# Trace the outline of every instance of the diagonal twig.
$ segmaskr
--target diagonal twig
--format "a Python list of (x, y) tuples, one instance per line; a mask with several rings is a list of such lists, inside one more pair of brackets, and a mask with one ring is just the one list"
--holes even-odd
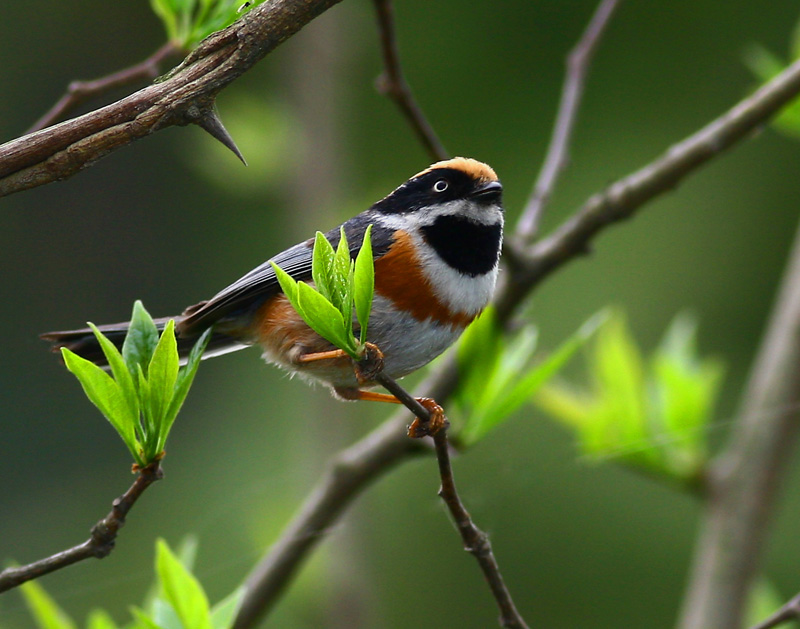
[[(475, 557), (484, 575), (501, 613), (500, 622), (502, 627), (514, 629), (527, 629), (527, 625), (515, 607), (513, 600), (505, 584), (491, 546), (488, 536), (475, 525), (461, 500), (457, 491), (450, 461), (449, 446), (447, 436), (447, 421), (445, 426), (436, 432), (433, 437), (441, 481), (439, 495), (446, 505), (452, 516), (463, 542), (465, 550)], [(379, 383), (396, 397), (416, 416), (426, 422), (430, 421), (430, 413), (420, 404), (418, 400), (382, 371), (375, 379)]]
[(567, 57), (566, 64), (566, 72), (557, 115), (544, 162), (534, 185), (532, 193), (517, 224), (517, 234), (521, 239), (530, 240), (536, 235), (543, 211), (549, 201), (560, 174), (568, 163), (568, 154), (574, 129), (584, 90), (587, 74), (599, 43), (614, 12), (618, 5), (618, 0), (602, 0), (582, 35)]
[(125, 493), (113, 501), (111, 511), (93, 526), (90, 538), (81, 544), (25, 566), (11, 567), (0, 573), (0, 593), (16, 587), (27, 581), (31, 580), (91, 557), (104, 558), (113, 550), (119, 529), (123, 526), (127, 514), (148, 487), (164, 475), (157, 460), (139, 471), (137, 478)]
[(772, 615), (763, 621), (752, 627), (751, 629), (772, 629), (790, 621), (800, 619), (800, 594), (798, 594)]
[(390, 97), (397, 105), (410, 124), (417, 137), (434, 161), (447, 159), (449, 155), (413, 97), (409, 86), (405, 80), (400, 62), (395, 29), (393, 6), (391, 0), (374, 0), (377, 13), (381, 43), (382, 55), (384, 63), (384, 71), (377, 81), (378, 90)]
[(589, 198), (581, 208), (551, 234), (534, 245), (530, 251), (516, 251), (519, 272), (508, 280), (515, 285), (514, 290), (506, 291), (497, 299), (498, 312), (505, 316), (518, 305), (517, 293), (526, 293), (551, 273), (568, 262), (588, 252), (591, 240), (610, 224), (629, 218), (648, 201), (674, 188), (686, 177), (757, 130), (800, 94), (800, 59), (751, 95), (741, 101), (724, 114), (684, 140), (668, 148), (662, 156)]
[(444, 427), (433, 436), (441, 480), (440, 496), (448, 508), (461, 536), (465, 549), (475, 557), (493, 594), (501, 613), (500, 622), (502, 627), (517, 629), (527, 629), (527, 625), (517, 610), (503, 579), (487, 535), (474, 524), (468, 512), (461, 501), (457, 492), (450, 462), (449, 447), (446, 434), (448, 428)]
[(50, 126), (67, 117), (68, 113), (80, 105), (115, 89), (157, 78), (160, 73), (160, 65), (169, 58), (177, 55), (182, 51), (172, 42), (167, 42), (146, 59), (137, 64), (97, 79), (86, 81), (74, 81), (70, 83), (65, 94), (40, 118), (33, 125), (26, 133), (31, 133)]

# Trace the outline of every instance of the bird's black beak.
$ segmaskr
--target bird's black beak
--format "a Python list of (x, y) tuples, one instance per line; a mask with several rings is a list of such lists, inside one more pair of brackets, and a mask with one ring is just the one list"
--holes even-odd
[(483, 203), (499, 203), (501, 199), (503, 187), (499, 181), (491, 181), (476, 188), (470, 195), (471, 197), (480, 199)]

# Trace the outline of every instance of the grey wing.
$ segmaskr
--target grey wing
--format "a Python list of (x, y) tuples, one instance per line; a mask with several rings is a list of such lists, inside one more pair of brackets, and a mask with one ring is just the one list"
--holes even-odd
[[(178, 325), (179, 333), (184, 336), (198, 335), (207, 328), (224, 319), (232, 319), (234, 325), (242, 323), (246, 326), (248, 321), (234, 321), (240, 317), (246, 317), (252, 314), (269, 298), (282, 291), (269, 260), (221, 291), (209, 300), (188, 308), (184, 313), (184, 318)], [(373, 256), (377, 258), (384, 254), (391, 246), (393, 230), (382, 226), (376, 222), (375, 216), (369, 211), (356, 216), (344, 223), (351, 256), (355, 257), (360, 249), (367, 225), (374, 223), (372, 234)], [(297, 281), (310, 281), (312, 276), (313, 239), (294, 246), (273, 257), (272, 261)], [(341, 229), (336, 228), (327, 232), (326, 236), (334, 247), (338, 245)]]
[(180, 333), (185, 336), (197, 334), (224, 318), (252, 315), (267, 299), (282, 291), (270, 262), (274, 262), (296, 280), (310, 281), (311, 277), (312, 259), (312, 249), (310, 243), (304, 242), (287, 249), (251, 271), (206, 301), (189, 308), (184, 312), (184, 317), (179, 326)]

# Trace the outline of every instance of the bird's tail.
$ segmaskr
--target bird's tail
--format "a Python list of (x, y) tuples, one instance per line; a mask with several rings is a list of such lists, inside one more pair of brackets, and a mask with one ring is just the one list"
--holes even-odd
[[(108, 363), (98, 341), (89, 327), (75, 330), (49, 332), (39, 335), (42, 339), (51, 343), (51, 351), (59, 354), (62, 347), (66, 348), (80, 356), (102, 367), (107, 367)], [(242, 349), (248, 346), (237, 339), (220, 332), (216, 332), (212, 335), (203, 358), (207, 358)], [(97, 326), (99, 330), (119, 349), (121, 349), (129, 327), (129, 322)], [(188, 356), (197, 339), (197, 335), (187, 338), (177, 336), (177, 343), (179, 355), (183, 363)], [(174, 318), (177, 324), (183, 317), (166, 317), (153, 320), (161, 333), (169, 320)]]

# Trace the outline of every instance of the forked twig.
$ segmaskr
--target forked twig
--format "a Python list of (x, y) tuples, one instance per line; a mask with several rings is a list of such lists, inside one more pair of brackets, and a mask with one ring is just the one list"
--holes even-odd
[(0, 593), (9, 590), (31, 580), (91, 557), (104, 558), (113, 550), (119, 529), (123, 526), (127, 514), (146, 489), (154, 482), (161, 479), (163, 475), (159, 462), (157, 461), (140, 470), (136, 479), (129, 489), (112, 503), (112, 508), (108, 515), (93, 526), (90, 538), (81, 544), (25, 566), (11, 567), (0, 573)]
[(55, 105), (40, 118), (26, 133), (31, 133), (50, 126), (64, 119), (73, 109), (90, 100), (118, 88), (157, 78), (160, 73), (160, 64), (170, 57), (178, 55), (182, 52), (174, 43), (168, 42), (146, 59), (137, 64), (97, 79), (86, 81), (74, 81), (70, 83), (65, 94), (57, 101)]
[(548, 203), (560, 175), (567, 163), (571, 140), (581, 103), (588, 72), (599, 43), (614, 12), (618, 5), (618, 0), (602, 0), (582, 35), (567, 57), (566, 64), (566, 72), (557, 115), (544, 162), (540, 170), (531, 195), (517, 224), (517, 234), (521, 239), (530, 240), (536, 235), (543, 211)]
[(397, 105), (408, 121), (420, 141), (429, 154), (435, 161), (448, 159), (449, 155), (433, 129), (418, 106), (404, 77), (400, 63), (394, 21), (393, 6), (391, 0), (374, 0), (377, 13), (381, 43), (382, 55), (384, 63), (384, 73), (378, 78), (377, 85), (379, 90), (390, 97)]

